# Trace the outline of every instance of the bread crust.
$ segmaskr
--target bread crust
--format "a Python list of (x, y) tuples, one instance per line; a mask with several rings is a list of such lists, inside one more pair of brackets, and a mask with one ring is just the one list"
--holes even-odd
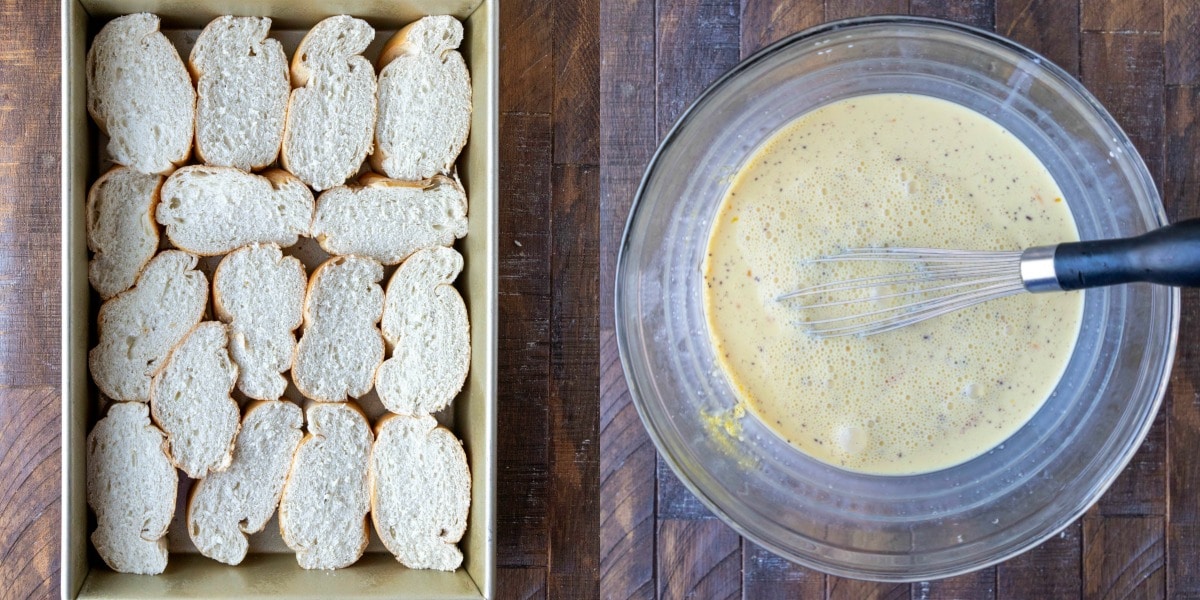
[(89, 282), (105, 301), (131, 288), (154, 256), (161, 238), (160, 228), (154, 216), (160, 197), (161, 188), (166, 178), (157, 174), (157, 182), (149, 200), (149, 204), (146, 212), (147, 222), (152, 232), (154, 250), (149, 253), (135, 270), (132, 285), (113, 293), (106, 293), (98, 287), (92, 267), (100, 253), (99, 243), (94, 234), (95, 223), (100, 216), (94, 212), (99, 193), (112, 177), (137, 172), (125, 166), (115, 165), (93, 183), (88, 192), (85, 210), (88, 248), (94, 254), (89, 264)]

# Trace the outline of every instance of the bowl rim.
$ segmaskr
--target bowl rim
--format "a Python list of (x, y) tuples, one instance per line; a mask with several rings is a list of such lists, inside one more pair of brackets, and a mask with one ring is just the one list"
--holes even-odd
[(1129, 464), (1147, 436), (1162, 405), (1173, 368), (1179, 334), (1181, 293), (1178, 288), (1171, 288), (1168, 299), (1169, 336), (1156, 386), (1145, 418), (1117, 462), (1120, 466), (1094, 485), (1088, 498), (1063, 515), (1040, 536), (1033, 536), (994, 557), (971, 566), (898, 575), (850, 570), (833, 563), (811, 560), (756, 535), (730, 517), (682, 471), (679, 458), (666, 445), (659, 427), (648, 416), (642, 396), (644, 384), (633, 379), (630, 332), (623, 324), (625, 316), (622, 302), (631, 232), (652, 175), (665, 150), (696, 115), (699, 106), (719, 88), (782, 49), (811, 38), (843, 30), (885, 25), (939, 29), (974, 37), (1030, 60), (1084, 101), (1102, 123), (1120, 135), (1120, 139), (1134, 149), (1129, 158), (1140, 185), (1152, 192), (1150, 213), (1161, 227), (1168, 223), (1160, 192), (1142, 157), (1125, 131), (1092, 93), (1077, 79), (1052, 61), (1024, 45), (1001, 35), (969, 25), (942, 19), (904, 15), (875, 15), (830, 21), (791, 34), (766, 46), (740, 61), (706, 87), (686, 108), (661, 140), (647, 163), (633, 199), (618, 248), (613, 295), (614, 325), (619, 357), (632, 402), (657, 451), (681, 483), (713, 514), (743, 537), (787, 560), (831, 575), (876, 581), (903, 583), (946, 578), (977, 571), (1014, 558), (1044, 543), (1078, 520), (1099, 501)]

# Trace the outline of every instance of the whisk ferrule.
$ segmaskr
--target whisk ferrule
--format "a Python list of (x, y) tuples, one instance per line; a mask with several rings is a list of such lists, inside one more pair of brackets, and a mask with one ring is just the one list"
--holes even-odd
[(1025, 249), (1020, 255), (1020, 272), (1022, 283), (1027, 291), (1034, 293), (1057, 291), (1063, 291), (1058, 279), (1054, 261), (1057, 246), (1042, 246)]

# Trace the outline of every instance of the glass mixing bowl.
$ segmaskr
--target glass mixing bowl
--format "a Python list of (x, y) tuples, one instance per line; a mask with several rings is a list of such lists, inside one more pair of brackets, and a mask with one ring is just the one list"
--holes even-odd
[(1109, 487), (1145, 437), (1162, 400), (1173, 358), (1179, 323), (1179, 291), (1164, 287), (1132, 285), (1086, 292), (1083, 327), (1063, 379), (1031, 421), (994, 450), (950, 469), (913, 476), (873, 476), (837, 469), (802, 454), (749, 414), (736, 412), (737, 399), (715, 359), (703, 313), (701, 264), (715, 212), (738, 168), (763, 141), (798, 116), (824, 104), (855, 95), (889, 92), (924, 94), (956, 102), (994, 119), (1023, 141), (1047, 167), (1066, 196), (1082, 239), (1136, 235), (1167, 223), (1155, 185), (1129, 139), (1090, 93), (1058, 67), (1010, 40), (964, 26), (929, 19), (885, 17), (840, 21), (799, 33), (748, 58), (711, 86), (674, 126), (649, 165), (629, 219), (618, 264), (615, 308), (620, 353), (634, 402), (660, 453), (687, 487), (718, 516), (742, 534), (785, 558), (832, 574), (874, 580), (909, 581), (951, 576), (1003, 561), (1048, 539), (1079, 517)]

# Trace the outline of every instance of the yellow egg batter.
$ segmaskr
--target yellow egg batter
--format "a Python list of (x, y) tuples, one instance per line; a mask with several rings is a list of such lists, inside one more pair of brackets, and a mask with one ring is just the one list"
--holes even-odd
[[(1026, 146), (993, 120), (955, 103), (915, 94), (878, 94), (837, 101), (800, 117), (766, 142), (736, 175), (715, 217), (704, 266), (706, 318), (716, 354), (733, 388), (749, 410), (788, 442), (814, 458), (852, 471), (890, 475), (930, 472), (965, 462), (1002, 443), (1032, 416), (1052, 392), (1065, 369), (1080, 327), (1084, 296), (1078, 293), (1023, 294), (987, 303), (900, 330), (874, 336), (820, 340), (806, 334), (797, 323), (805, 318), (802, 302), (776, 300), (780, 294), (827, 281), (831, 274), (804, 261), (845, 248), (882, 245), (1011, 251), (1079, 239), (1069, 209), (1051, 175)], [(837, 278), (856, 275), (843, 269)]]

